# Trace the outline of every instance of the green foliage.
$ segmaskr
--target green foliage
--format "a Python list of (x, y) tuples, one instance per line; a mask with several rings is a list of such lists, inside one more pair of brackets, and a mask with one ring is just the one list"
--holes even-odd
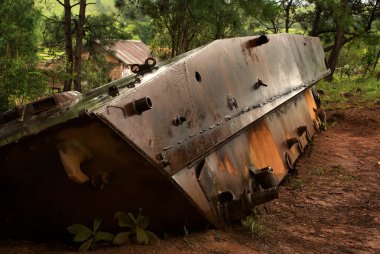
[[(258, 0), (238, 1), (230, 1), (212, 0), (208, 1), (198, 0), (189, 0), (159, 1), (143, 0), (139, 1), (129, 0), (116, 0), (116, 7), (125, 13), (125, 17), (131, 19), (139, 24), (140, 21), (149, 22), (152, 28), (149, 32), (151, 39), (149, 43), (159, 56), (162, 58), (172, 57), (187, 51), (216, 39), (228, 38), (250, 33), (247, 29), (250, 19), (246, 16), (259, 12), (253, 6), (265, 1)], [(247, 6), (251, 7), (249, 12), (244, 10)], [(170, 49), (169, 55), (165, 49)], [(150, 16), (151, 20), (145, 18)]]
[(284, 23), (286, 15), (283, 5), (273, 1), (268, 1), (260, 4), (260, 12), (256, 12), (254, 16), (256, 18), (252, 22), (251, 26), (260, 27), (260, 33), (278, 33), (284, 31), (285, 27), (285, 23)]
[[(351, 98), (346, 96), (352, 94), (361, 101), (378, 100), (378, 89), (372, 85), (360, 90), (348, 89), (352, 81), (366, 83), (380, 72), (379, 61), (380, 49), (378, 43), (380, 36), (380, 11), (379, 2), (375, 0), (363, 1), (346, 0), (342, 1), (328, 0), (309, 1), (289, 0), (274, 1), (270, 0), (169, 0), (94, 0), (88, 5), (84, 35), (86, 50), (96, 53), (93, 49), (95, 39), (139, 39), (148, 44), (156, 55), (163, 60), (187, 51), (216, 39), (264, 33), (274, 33), (288, 31), (294, 33), (310, 34), (321, 38), (327, 49), (336, 42), (335, 36), (338, 28), (343, 28), (344, 32), (342, 49), (338, 54), (339, 58), (336, 64), (337, 70), (332, 88), (337, 94), (330, 94), (325, 98), (339, 104), (349, 102)], [(0, 87), (0, 111), (6, 110), (18, 103), (22, 103), (46, 94), (47, 88), (46, 70), (41, 71), (37, 70), (38, 55), (45, 60), (64, 59), (64, 50), (63, 7), (55, 0), (2, 0), (0, 4), (0, 56), (1, 60)], [(89, 90), (108, 81), (107, 72), (110, 67), (99, 57), (95, 56), (83, 64), (82, 82), (84, 91)], [(79, 6), (74, 6), (72, 16), (72, 24), (75, 31)], [(64, 69), (59, 70), (51, 76), (67, 79), (71, 74), (63, 75)], [(349, 84), (339, 85), (346, 82), (347, 77)], [(339, 95), (338, 88), (343, 90)], [(357, 79), (365, 77), (369, 79)]]
[(100, 55), (94, 55), (89, 59), (85, 61), (84, 61), (83, 65), (82, 74), (82, 78), (85, 82), (82, 82), (82, 91), (85, 92), (93, 89), (109, 82), (110, 82), (110, 78), (109, 75), (108, 75), (113, 65), (104, 60), (104, 58)]
[(0, 112), (7, 110), (14, 106), (36, 98), (44, 94), (46, 90), (46, 79), (43, 73), (37, 69), (37, 33), (36, 29), (39, 22), (39, 12), (35, 9), (33, 0), (4, 0), (0, 2), (0, 14), (1, 18), (0, 27)]
[(341, 80), (338, 74), (334, 79), (332, 83), (324, 82), (324, 81), (317, 84), (317, 88), (323, 91), (323, 94), (321, 95), (322, 103), (324, 108), (329, 109), (343, 108), (349, 106), (361, 105), (365, 104), (370, 105), (376, 103), (380, 100), (380, 87), (375, 77), (362, 78), (357, 75), (350, 79), (347, 77), (343, 77)]
[(362, 61), (361, 61), (364, 67), (364, 71), (363, 76), (364, 76), (369, 72), (373, 74), (374, 70), (375, 71), (377, 64), (378, 60), (379, 62), (380, 52), (380, 48), (377, 44), (376, 46), (370, 46), (366, 49), (364, 55), (363, 53)]
[(37, 37), (36, 28), (38, 24), (39, 12), (35, 9), (33, 0), (2, 0), (0, 3), (0, 14), (1, 18), (0, 27), (0, 56), (9, 58), (22, 57), (27, 57), (31, 59), (36, 59), (37, 41)]
[(339, 165), (334, 165), (332, 166), (331, 167), (331, 171), (336, 174), (341, 174), (345, 172), (345, 170), (343, 166)]
[[(125, 22), (119, 20), (117, 15), (113, 13), (103, 13), (96, 15), (87, 15), (85, 22), (84, 35), (84, 45), (91, 50), (91, 47), (96, 40), (123, 39), (129, 39), (133, 37), (129, 30)], [(65, 46), (64, 43), (65, 37), (63, 24), (64, 24), (62, 12), (60, 15), (52, 15), (49, 17), (44, 19), (43, 40), (43, 45), (48, 48), (59, 48), (62, 52)], [(75, 24), (74, 20), (77, 18), (73, 17), (73, 21)]]
[(5, 58), (0, 58), (0, 112), (7, 110), (13, 106), (22, 104), (31, 100), (38, 98), (46, 92), (46, 76), (41, 71), (37, 69), (35, 63), (29, 61), (29, 58), (18, 58), (13, 59)]
[(183, 239), (185, 243), (189, 246), (190, 246), (192, 245), (189, 239), (189, 232), (187, 228), (186, 227), (185, 225), (184, 227), (184, 234)]
[[(114, 6), (114, 4), (115, 0), (93, 0), (87, 2), (90, 3), (86, 9), (91, 13), (95, 15), (114, 12), (116, 10)], [(60, 15), (62, 12), (62, 7), (57, 0), (35, 0), (36, 6), (37, 6), (42, 9), (42, 11), (43, 15), (48, 17), (56, 15)], [(78, 14), (79, 10), (79, 6), (75, 6), (74, 8), (73, 6), (73, 13)]]
[(325, 175), (326, 171), (324, 168), (316, 167), (317, 168), (313, 168), (306, 170), (310, 173), (309, 174), (320, 176), (321, 176)]
[(79, 251), (86, 251), (93, 247), (95, 244), (102, 241), (107, 242), (112, 242), (115, 238), (114, 234), (107, 232), (99, 231), (100, 226), (101, 224), (101, 220), (99, 219), (94, 219), (93, 224), (93, 228), (92, 230), (87, 227), (87, 226), (80, 224), (75, 224), (68, 227), (67, 229), (70, 233), (74, 235), (73, 241), (77, 243), (82, 243), (79, 248)]
[[(78, 15), (76, 0), (69, 0), (70, 8), (65, 8), (61, 5), (54, 7), (54, 11), (50, 11), (50, 15), (44, 16), (43, 41), (43, 46), (54, 50), (47, 51), (53, 55), (44, 58), (54, 58), (57, 51), (65, 52), (64, 57), (60, 57), (61, 64), (65, 66), (66, 77), (64, 81), (65, 86), (64, 90), (70, 90), (74, 81), (74, 90), (82, 91), (82, 85), (86, 85), (85, 90), (98, 86), (104, 82), (103, 74), (104, 70), (101, 71), (100, 75), (95, 72), (100, 69), (98, 64), (94, 66), (87, 65), (87, 73), (83, 73), (83, 65), (82, 58), (74, 57), (77, 54), (83, 57), (89, 52), (96, 54), (100, 52), (94, 50), (97, 40), (102, 41), (112, 39), (130, 39), (132, 36), (126, 27), (125, 22), (121, 22), (117, 14), (110, 12), (92, 12), (90, 8), (82, 7), (85, 11), (85, 17)], [(45, 1), (43, 6), (47, 9), (53, 3), (57, 4), (57, 0)], [(103, 6), (101, 1), (96, 1), (97, 6)], [(64, 13), (68, 13), (72, 17), (65, 18)], [(86, 6), (90, 7), (92, 4), (88, 2)], [(90, 65), (95, 61), (89, 61)]]
[(351, 78), (352, 77), (357, 80), (358, 78), (371, 77), (375, 77), (378, 72), (380, 72), (379, 58), (380, 56), (380, 47), (378, 44), (380, 37), (373, 34), (365, 37), (366, 38), (360, 38), (347, 44), (342, 48), (342, 52), (338, 62), (337, 75), (336, 80), (341, 80), (345, 77)]
[(113, 13), (109, 13), (107, 14), (93, 15), (89, 15), (86, 20), (86, 24), (85, 37), (87, 45), (92, 43), (96, 40), (100, 40), (105, 39), (103, 40), (120, 39), (128, 39), (132, 38), (132, 34), (127, 30), (125, 23), (119, 20), (117, 15)]
[(128, 228), (129, 231), (124, 232), (120, 232), (115, 235), (108, 232), (104, 232), (99, 230), (101, 223), (101, 219), (94, 219), (93, 224), (92, 230), (85, 225), (81, 224), (74, 224), (66, 228), (70, 233), (74, 235), (73, 241), (76, 243), (81, 243), (78, 251), (86, 251), (95, 246), (99, 242), (111, 243), (114, 245), (122, 245), (126, 243), (130, 240), (134, 240), (136, 243), (145, 245), (154, 243), (159, 241), (159, 238), (152, 232), (147, 230), (149, 222), (149, 218), (142, 215), (142, 209), (140, 209), (139, 213), (136, 217), (131, 213), (126, 214), (122, 212), (117, 212), (114, 217), (118, 219), (118, 225), (124, 228)]
[(259, 222), (259, 216), (256, 214), (251, 214), (244, 219), (246, 220), (243, 220), (242, 225), (249, 230), (252, 235), (252, 238), (255, 234), (258, 237), (263, 237), (268, 234), (266, 227)]
[(301, 179), (293, 177), (288, 177), (287, 180), (287, 184), (289, 184), (292, 189), (295, 190), (302, 190), (302, 188), (303, 188), (305, 184), (303, 180), (304, 179)]
[(129, 228), (129, 232), (121, 232), (117, 234), (115, 238), (113, 243), (116, 245), (121, 245), (128, 241), (129, 238), (131, 238), (137, 242), (138, 244), (142, 244), (146, 245), (153, 242), (158, 240), (158, 237), (152, 232), (147, 230), (149, 222), (149, 218), (142, 215), (142, 209), (140, 208), (139, 213), (136, 218), (132, 213), (126, 214), (122, 212), (117, 212), (114, 217), (118, 219), (118, 225), (121, 227)]

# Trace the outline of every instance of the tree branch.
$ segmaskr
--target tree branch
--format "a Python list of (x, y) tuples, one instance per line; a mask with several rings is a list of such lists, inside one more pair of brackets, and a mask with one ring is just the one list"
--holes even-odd
[(64, 3), (63, 4), (60, 0), (56, 0), (61, 6), (66, 7)]
[(326, 30), (322, 30), (318, 31), (316, 35), (318, 36), (322, 34), (331, 33), (336, 33), (336, 29), (324, 29)]
[[(80, 4), (81, 2), (79, 0), (79, 2), (70, 6), (70, 8), (72, 8)], [(58, 1), (60, 0), (56, 0)]]
[(376, 13), (379, 2), (379, 0), (377, 0), (373, 8), (370, 16), (367, 23), (365, 30), (365, 32), (367, 32), (371, 30), (373, 21), (376, 19)]
[[(349, 38), (344, 38), (342, 44), (342, 46), (348, 43), (349, 42), (350, 42), (356, 38), (358, 36), (354, 36)], [(324, 47), (324, 52), (328, 52), (331, 51), (334, 45), (335, 44), (331, 45), (330, 45), (326, 47)]]

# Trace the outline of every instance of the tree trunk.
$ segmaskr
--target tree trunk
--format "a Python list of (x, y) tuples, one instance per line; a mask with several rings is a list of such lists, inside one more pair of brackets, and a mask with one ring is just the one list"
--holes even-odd
[(286, 17), (285, 20), (285, 25), (286, 33), (289, 33), (290, 23), (290, 11), (292, 4), (292, 0), (290, 0), (287, 4), (286, 6), (284, 2), (284, 4), (285, 16)]
[(315, 11), (315, 15), (313, 23), (313, 26), (311, 31), (309, 35), (312, 36), (318, 36), (319, 28), (321, 20), (321, 18), (322, 10), (323, 10), (321, 5), (317, 2), (316, 5)]
[(373, 73), (375, 70), (380, 57), (380, 50), (379, 50), (376, 57), (372, 70)]
[(79, 20), (78, 20), (76, 32), (76, 47), (75, 51), (74, 72), (75, 76), (74, 83), (74, 90), (81, 92), (81, 79), (82, 65), (83, 43), (84, 30), (85, 14), (86, 7), (87, 5), (86, 0), (80, 0)]
[(337, 9), (333, 10), (333, 17), (336, 28), (336, 31), (334, 40), (334, 44), (327, 63), (327, 67), (331, 69), (331, 73), (330, 75), (326, 77), (326, 81), (331, 82), (333, 79), (333, 75), (335, 71), (338, 61), (341, 49), (343, 47), (344, 43), (345, 28), (347, 24), (345, 20), (348, 15), (348, 6), (346, 0), (340, 0), (340, 9), (341, 9), (338, 13)]
[(64, 91), (69, 91), (71, 90), (73, 71), (73, 56), (72, 35), (71, 14), (71, 7), (70, 0), (64, 0), (64, 23), (65, 37), (65, 41), (66, 63), (66, 73), (67, 77), (65, 78), (64, 87)]
[(327, 63), (327, 67), (330, 68), (331, 72), (331, 74), (330, 75), (326, 77), (326, 81), (331, 82), (333, 78), (333, 75), (335, 71), (338, 61), (340, 52), (343, 45), (343, 41), (344, 35), (343, 27), (337, 27), (337, 32), (335, 35), (334, 45)]

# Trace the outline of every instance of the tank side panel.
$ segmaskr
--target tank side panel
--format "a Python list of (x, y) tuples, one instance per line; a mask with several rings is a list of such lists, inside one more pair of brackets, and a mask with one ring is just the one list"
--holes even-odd
[[(189, 227), (206, 224), (201, 214), (174, 183), (160, 170), (147, 161), (116, 134), (102, 123), (93, 119), (77, 119), (43, 132), (36, 136), (20, 140), (18, 144), (11, 144), (0, 148), (0, 160), (2, 164), (0, 168), (0, 224), (2, 237), (29, 237), (35, 239), (42, 239), (70, 237), (65, 227), (77, 223), (91, 225), (94, 217), (99, 217), (103, 219), (102, 229), (116, 231), (117, 222), (113, 217), (114, 213), (121, 211), (137, 214), (139, 208), (143, 208), (143, 214), (150, 217), (149, 229), (168, 231), (177, 230), (185, 225)], [(83, 184), (78, 184), (69, 180), (62, 165), (56, 145), (69, 140), (76, 140), (83, 144), (92, 154), (92, 158), (81, 165), (82, 170), (91, 180)]]
[[(258, 121), (251, 124), (240, 133), (207, 156), (197, 161), (191, 169), (185, 167), (173, 175), (173, 179), (182, 186), (186, 180), (184, 172), (193, 172), (192, 177), (197, 179), (197, 182), (192, 180), (192, 187), (197, 189), (201, 188), (204, 194), (202, 203), (206, 197), (210, 207), (203, 204), (200, 208), (209, 211), (211, 207), (216, 219), (222, 220), (218, 223), (223, 223), (223, 214), (220, 213), (221, 209), (221, 204), (220, 199), (221, 193), (230, 193), (235, 201), (241, 200), (245, 193), (251, 193), (258, 190), (258, 186), (252, 187), (253, 171), (259, 171), (265, 168), (269, 167), (273, 169), (273, 174), (277, 184), (282, 181), (285, 176), (303, 151), (309, 141), (309, 139), (315, 132), (313, 119), (309, 114), (309, 104), (308, 100), (304, 94), (300, 95), (284, 104), (275, 111), (267, 115)], [(289, 146), (286, 141), (291, 138), (299, 138), (302, 151), (298, 145)], [(192, 194), (191, 188), (184, 190), (193, 198), (196, 203), (201, 203), (199, 197)], [(306, 127), (310, 137), (306, 137), (306, 132), (298, 132), (299, 127)], [(289, 154), (290, 164), (289, 166), (285, 154)], [(309, 89), (304, 93), (309, 94)]]
[[(269, 37), (268, 43), (258, 47), (248, 47), (246, 43), (257, 37), (237, 38), (217, 41), (192, 54), (167, 68), (160, 70), (157, 75), (140, 86), (133, 92), (124, 97), (116, 98), (112, 104), (105, 109), (97, 111), (98, 116), (136, 146), (144, 154), (159, 165), (163, 166), (168, 173), (173, 174), (185, 166), (190, 164), (250, 124), (298, 94), (327, 73), (325, 66), (321, 66), (320, 56), (311, 55), (321, 53), (314, 50), (322, 46), (317, 39), (310, 40), (307, 44), (308, 49), (304, 49), (305, 36), (274, 35)], [(138, 99), (149, 95), (153, 104), (153, 108), (141, 114), (125, 113), (123, 109)], [(302, 64), (310, 64), (318, 66), (317, 70), (307, 75), (300, 71)], [(186, 120), (180, 124), (174, 124), (173, 119), (181, 117)], [(304, 59), (299, 58), (301, 54), (312, 54)], [(259, 80), (265, 84), (258, 87), (254, 86)], [(302, 47), (299, 51), (294, 52), (298, 47)], [(144, 134), (138, 131), (144, 129)]]

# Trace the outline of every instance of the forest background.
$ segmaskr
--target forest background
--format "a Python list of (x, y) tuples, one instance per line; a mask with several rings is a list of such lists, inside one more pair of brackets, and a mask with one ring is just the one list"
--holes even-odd
[[(64, 91), (75, 90), (84, 92), (108, 82), (107, 74), (110, 66), (94, 49), (94, 45), (97, 40), (126, 39), (140, 40), (149, 45), (153, 55), (163, 60), (170, 58), (217, 39), (251, 35), (278, 33), (294, 33), (320, 37), (326, 53), (326, 63), (333, 73), (326, 80), (326, 86), (338, 86), (348, 80), (354, 81), (357, 87), (361, 84), (378, 97), (380, 70), (379, 66), (380, 50), (380, 0), (185, 0), (1, 0), (0, 8), (0, 113), (43, 96), (53, 93), (49, 84), (49, 76), (53, 75), (64, 81)], [(53, 61), (64, 62), (47, 71), (42, 65)], [(82, 57), (85, 52), (92, 52), (87, 60)]]

